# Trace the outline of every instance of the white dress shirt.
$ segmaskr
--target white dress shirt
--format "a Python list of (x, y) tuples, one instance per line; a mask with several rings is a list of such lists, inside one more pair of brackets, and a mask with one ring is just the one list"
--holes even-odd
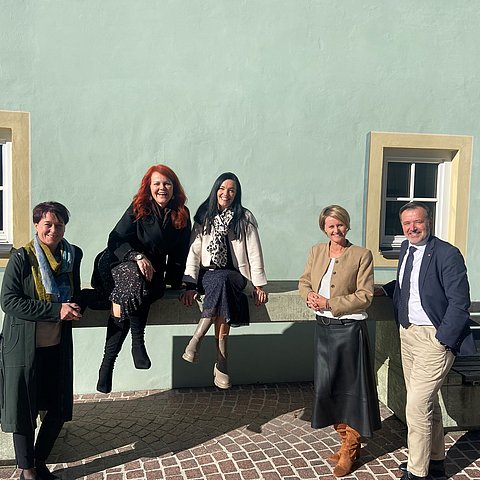
[[(431, 326), (433, 325), (423, 308), (421, 304), (420, 292), (419, 291), (419, 278), (420, 268), (426, 247), (426, 241), (423, 245), (419, 244), (415, 245), (409, 244), (409, 249), (411, 245), (416, 248), (413, 260), (413, 267), (410, 279), (410, 294), (408, 306), (409, 318), (409, 323), (417, 325)], [(402, 284), (403, 275), (408, 254), (408, 249), (403, 259), (399, 274), (399, 285)]]

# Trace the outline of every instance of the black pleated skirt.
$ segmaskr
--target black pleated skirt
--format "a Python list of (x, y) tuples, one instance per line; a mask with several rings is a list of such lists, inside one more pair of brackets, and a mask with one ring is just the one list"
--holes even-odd
[[(314, 392), (314, 398), (311, 424), (313, 428), (320, 428), (339, 423), (346, 423), (365, 437), (371, 437), (374, 431), (381, 428), (381, 423), (376, 385), (369, 347), (367, 326), (365, 320), (344, 320), (342, 324), (334, 324), (326, 325), (322, 322), (321, 317), (317, 317), (315, 345)], [(329, 323), (327, 318), (324, 323)]]
[(223, 317), (226, 323), (233, 327), (249, 325), (249, 316), (248, 301), (246, 296), (243, 291), (247, 284), (247, 279), (236, 270), (222, 269), (215, 270), (202, 270), (199, 279), (199, 286), (201, 286), (201, 293), (205, 293), (201, 317), (205, 318), (218, 317)]

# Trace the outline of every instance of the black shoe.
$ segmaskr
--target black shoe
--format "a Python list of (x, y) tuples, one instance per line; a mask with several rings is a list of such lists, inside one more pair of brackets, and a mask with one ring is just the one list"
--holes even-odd
[[(430, 460), (428, 473), (433, 476), (436, 477), (442, 477), (446, 476), (445, 471), (444, 460)], [(403, 472), (407, 472), (407, 462), (406, 462), (399, 464), (399, 469)]]
[(40, 464), (36, 464), (36, 467), (37, 479), (44, 480), (59, 480), (60, 478), (52, 473), (45, 464), (39, 463)]
[(427, 480), (428, 477), (420, 476), (415, 475), (408, 471), (405, 471), (400, 480)]

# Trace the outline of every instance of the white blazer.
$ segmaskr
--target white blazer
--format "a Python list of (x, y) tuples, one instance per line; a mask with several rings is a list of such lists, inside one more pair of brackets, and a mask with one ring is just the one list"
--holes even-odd
[[(255, 218), (251, 212), (247, 210), (246, 213), (247, 226), (240, 239), (234, 239), (234, 233), (230, 230), (228, 234), (228, 239), (232, 248), (231, 249), (232, 260), (234, 265), (242, 275), (252, 282), (254, 286), (263, 286), (267, 284), (265, 272), (261, 245), (257, 227), (257, 223)], [(186, 263), (186, 267), (183, 279), (184, 282), (197, 283), (200, 268), (211, 266), (211, 254), (206, 250), (212, 239), (212, 235), (202, 233), (202, 226), (195, 222), (192, 231), (190, 242), (190, 248)]]

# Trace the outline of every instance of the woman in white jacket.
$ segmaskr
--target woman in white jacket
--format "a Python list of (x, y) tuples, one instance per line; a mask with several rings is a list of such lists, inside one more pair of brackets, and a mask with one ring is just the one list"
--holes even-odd
[(252, 213), (241, 204), (241, 185), (236, 175), (227, 171), (217, 178), (207, 199), (200, 205), (195, 216), (190, 248), (183, 279), (187, 285), (187, 289), (180, 299), (186, 306), (191, 306), (200, 294), (204, 294), (203, 309), (199, 323), (183, 355), (183, 359), (192, 363), (198, 362), (200, 341), (214, 322), (217, 351), (217, 360), (214, 366), (214, 382), (217, 387), (228, 390), (231, 386), (227, 363), (227, 342), (230, 326), (249, 325), (249, 315), (247, 299), (243, 291), (249, 279), (254, 285), (253, 295), (257, 306), (266, 303), (269, 298), (263, 288), (267, 282), (264, 270), (263, 257), (257, 227), (257, 223)]

